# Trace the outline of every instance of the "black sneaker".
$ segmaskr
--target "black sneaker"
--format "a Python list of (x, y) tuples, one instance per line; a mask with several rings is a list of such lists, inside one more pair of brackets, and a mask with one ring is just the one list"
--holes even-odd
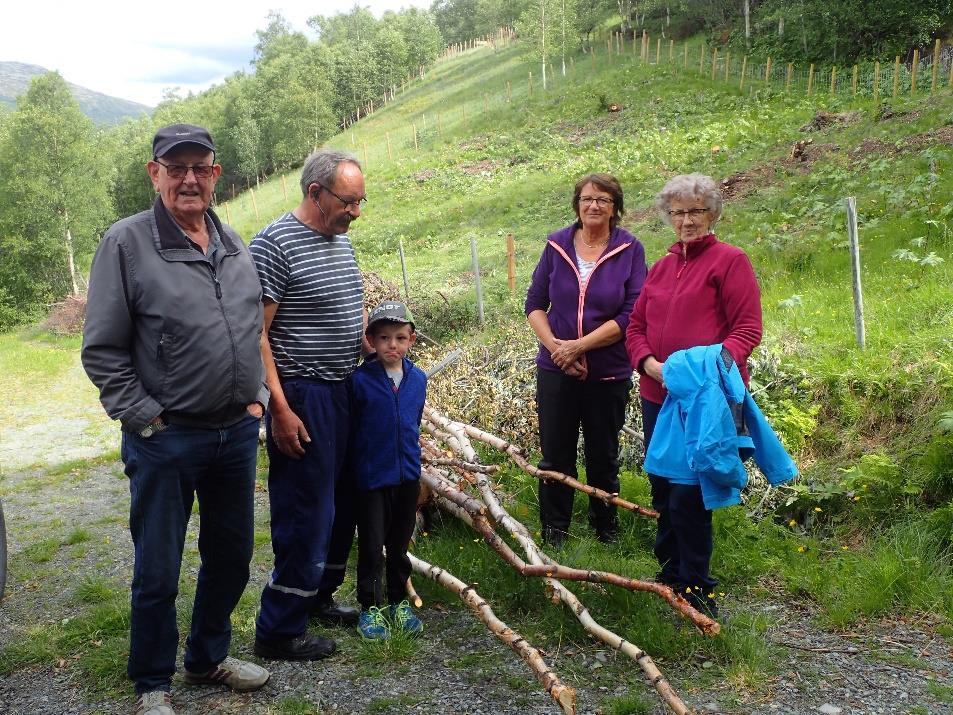
[(348, 626), (357, 624), (359, 617), (359, 609), (337, 603), (332, 599), (317, 601), (311, 613), (312, 616), (322, 622), (331, 625)]
[(254, 653), (263, 658), (275, 660), (310, 661), (323, 659), (333, 654), (336, 650), (336, 644), (332, 640), (306, 633), (296, 637), (271, 640), (264, 640), (256, 637), (254, 645)]

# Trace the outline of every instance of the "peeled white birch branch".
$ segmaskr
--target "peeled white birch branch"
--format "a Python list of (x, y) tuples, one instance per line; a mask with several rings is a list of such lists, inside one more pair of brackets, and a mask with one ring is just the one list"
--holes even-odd
[(446, 442), (456, 450), (459, 445), (459, 451), (467, 461), (477, 461), (475, 450), (461, 439), (461, 431), (466, 435), (508, 454), (519, 467), (536, 478), (557, 481), (609, 504), (652, 518), (658, 518), (658, 512), (620, 498), (618, 494), (613, 494), (583, 483), (568, 475), (548, 470), (541, 470), (526, 459), (521, 449), (502, 439), (471, 425), (454, 422), (431, 407), (424, 406), (425, 429), (429, 420), (435, 427), (427, 430), (437, 437), (441, 427), (452, 439)]
[(457, 594), (486, 625), (495, 636), (508, 645), (530, 666), (545, 689), (566, 715), (575, 715), (576, 694), (574, 689), (562, 683), (546, 663), (538, 650), (532, 646), (496, 616), (487, 602), (470, 586), (440, 567), (434, 566), (408, 552), (413, 570), (424, 575)]

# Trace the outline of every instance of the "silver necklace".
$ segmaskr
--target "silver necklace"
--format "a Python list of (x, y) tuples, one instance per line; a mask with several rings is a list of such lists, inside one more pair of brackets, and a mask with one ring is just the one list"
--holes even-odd
[(606, 245), (608, 241), (608, 235), (604, 241), (593, 243), (587, 242), (580, 231), (579, 237), (584, 245), (590, 248), (594, 248), (601, 247)]

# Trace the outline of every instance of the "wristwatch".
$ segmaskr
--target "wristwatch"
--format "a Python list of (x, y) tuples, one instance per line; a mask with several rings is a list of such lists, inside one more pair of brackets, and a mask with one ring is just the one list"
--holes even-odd
[(147, 425), (143, 429), (139, 431), (139, 436), (143, 438), (149, 438), (155, 434), (164, 430), (169, 426), (164, 422), (161, 417), (158, 417)]

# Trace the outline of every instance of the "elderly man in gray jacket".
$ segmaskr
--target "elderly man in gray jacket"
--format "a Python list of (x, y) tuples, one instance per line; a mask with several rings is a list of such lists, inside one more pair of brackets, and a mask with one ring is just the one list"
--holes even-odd
[(246, 245), (209, 207), (215, 183), (221, 172), (208, 131), (193, 125), (179, 124), (161, 128), (153, 139), (153, 159), (145, 165), (158, 196), (151, 209), (117, 222), (105, 234), (92, 264), (81, 360), (108, 414), (122, 425), (122, 456), (131, 491), (130, 526), (135, 553), (132, 587), (128, 674), (136, 686), (135, 715), (173, 715), (170, 692), (178, 645), (175, 602), (187, 525), (196, 496), (200, 511), (199, 549), (201, 560), (184, 660), (186, 683), (225, 684), (239, 691), (256, 690), (268, 681), (268, 670), (228, 656), (231, 631), (230, 617), (248, 581), (253, 545), (253, 502), (259, 421), (268, 400), (259, 345), (263, 326), (261, 287)]

